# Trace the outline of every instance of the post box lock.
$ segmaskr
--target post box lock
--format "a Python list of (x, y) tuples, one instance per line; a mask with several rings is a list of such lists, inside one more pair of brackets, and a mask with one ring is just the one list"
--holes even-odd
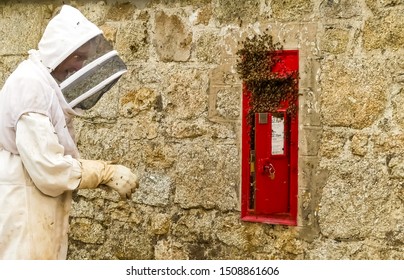
[(264, 165), (264, 173), (268, 175), (271, 180), (274, 180), (275, 176), (275, 170), (274, 166), (270, 163), (268, 165)]
[(276, 172), (274, 165), (271, 163), (270, 163), (269, 159), (260, 159), (258, 162), (258, 171), (268, 176), (271, 180), (274, 180), (275, 176), (275, 170)]

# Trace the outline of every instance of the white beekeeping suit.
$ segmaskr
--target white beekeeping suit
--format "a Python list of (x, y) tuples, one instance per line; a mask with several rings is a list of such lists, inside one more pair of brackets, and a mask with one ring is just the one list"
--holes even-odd
[(120, 77), (126, 70), (126, 66), (104, 38), (100, 29), (88, 20), (75, 8), (65, 5), (57, 15), (49, 22), (38, 45), (38, 50), (30, 50), (28, 59), (22, 62), (6, 81), (0, 93), (0, 259), (65, 259), (67, 252), (68, 217), (71, 204), (71, 192), (78, 188), (95, 188), (101, 184), (107, 185), (119, 193), (122, 198), (128, 198), (138, 185), (138, 177), (127, 168), (121, 165), (111, 165), (104, 161), (80, 159), (73, 135), (72, 118), (77, 115), (78, 110), (90, 109), (101, 97)]

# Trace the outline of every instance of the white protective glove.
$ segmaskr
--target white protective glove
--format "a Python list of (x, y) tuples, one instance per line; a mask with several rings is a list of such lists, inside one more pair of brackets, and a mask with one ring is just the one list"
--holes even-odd
[(78, 189), (92, 189), (96, 188), (100, 185), (105, 185), (118, 192), (122, 199), (130, 199), (132, 194), (139, 185), (138, 177), (128, 168), (122, 165), (109, 164), (105, 161), (93, 160), (89, 160), (79, 159), (82, 169), (82, 177)]

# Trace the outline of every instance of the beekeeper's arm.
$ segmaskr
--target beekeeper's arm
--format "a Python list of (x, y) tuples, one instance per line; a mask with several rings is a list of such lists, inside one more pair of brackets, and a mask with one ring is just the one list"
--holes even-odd
[(131, 194), (138, 186), (138, 180), (136, 175), (132, 173), (129, 169), (121, 165), (112, 165), (103, 161), (75, 159), (68, 155), (64, 155), (64, 148), (59, 142), (54, 129), (48, 117), (38, 113), (28, 113), (21, 116), (17, 124), (16, 135), (16, 142), (21, 158), (26, 169), (37, 188), (41, 190), (44, 194), (51, 196), (57, 196), (68, 190), (73, 190), (77, 188), (95, 188), (102, 184), (106, 185), (118, 192), (122, 198), (129, 198)]

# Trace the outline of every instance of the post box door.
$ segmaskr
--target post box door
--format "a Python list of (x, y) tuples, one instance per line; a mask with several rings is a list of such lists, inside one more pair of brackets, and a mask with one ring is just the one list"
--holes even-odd
[(287, 115), (285, 110), (279, 110), (279, 112), (274, 114), (266, 113), (259, 113), (255, 115), (255, 145), (256, 173), (255, 177), (256, 183), (256, 195), (255, 214), (262, 214), (285, 213), (289, 212), (289, 166), (290, 168), (288, 143), (289, 135), (289, 129)]

